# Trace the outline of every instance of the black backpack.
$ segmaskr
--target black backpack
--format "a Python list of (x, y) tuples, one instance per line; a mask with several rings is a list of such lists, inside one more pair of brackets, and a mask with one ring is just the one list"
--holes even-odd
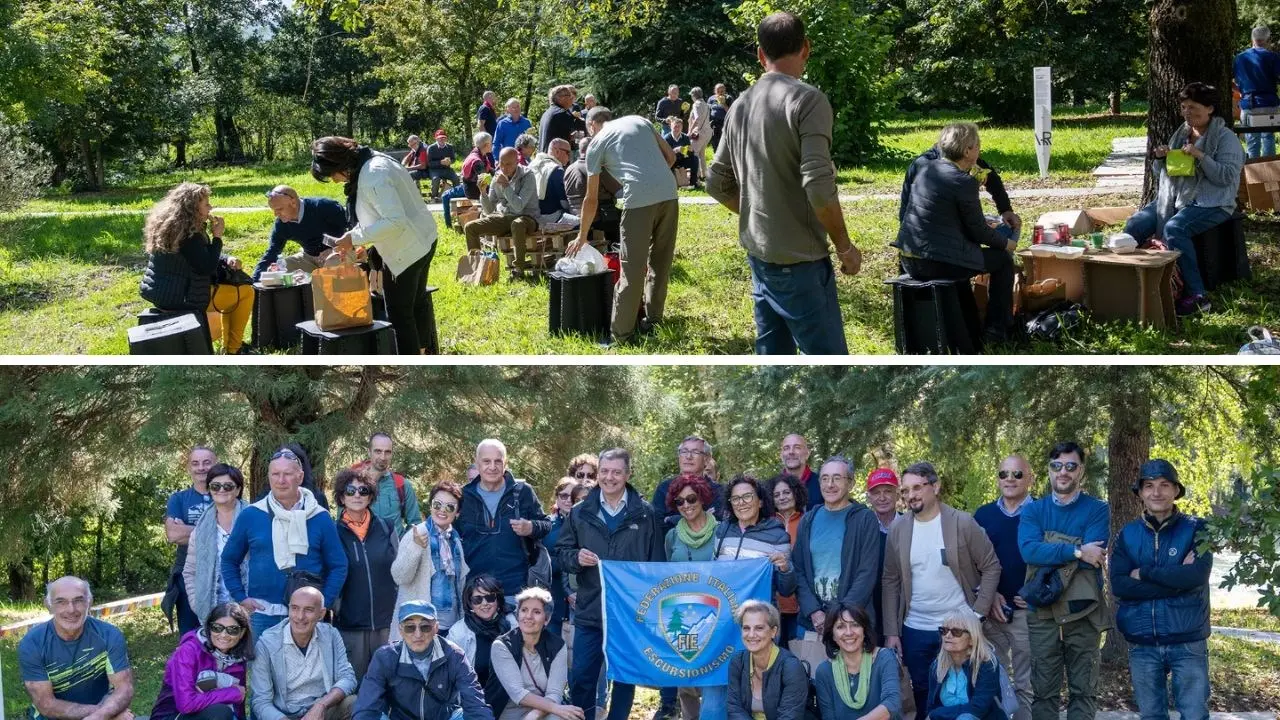
[(1030, 319), (1026, 325), (1026, 333), (1029, 338), (1054, 342), (1060, 339), (1063, 333), (1076, 329), (1082, 323), (1085, 310), (1083, 305), (1069, 301), (1064, 301), (1041, 312)]

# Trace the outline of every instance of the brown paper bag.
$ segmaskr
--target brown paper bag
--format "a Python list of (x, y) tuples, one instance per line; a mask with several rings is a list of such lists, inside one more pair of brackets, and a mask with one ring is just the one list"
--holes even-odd
[(374, 323), (368, 278), (354, 263), (344, 262), (336, 266), (319, 268), (312, 273), (311, 285), (312, 289), (315, 321), (320, 330), (328, 330), (368, 326)]
[(811, 680), (815, 677), (818, 667), (825, 661), (829, 659), (824, 645), (818, 634), (809, 630), (803, 639), (793, 639), (788, 642), (788, 649), (807, 666)]
[(476, 250), (473, 250), (459, 259), (455, 278), (460, 282), (471, 285), (489, 285), (497, 281), (499, 273), (499, 267), (496, 255)]

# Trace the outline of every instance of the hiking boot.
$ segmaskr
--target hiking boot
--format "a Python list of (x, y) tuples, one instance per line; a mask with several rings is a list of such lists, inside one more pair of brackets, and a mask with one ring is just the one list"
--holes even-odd
[(1197, 295), (1195, 296), (1187, 296), (1177, 301), (1176, 306), (1176, 314), (1180, 317), (1186, 317), (1201, 313), (1208, 313), (1211, 309), (1211, 304), (1208, 298), (1203, 295)]

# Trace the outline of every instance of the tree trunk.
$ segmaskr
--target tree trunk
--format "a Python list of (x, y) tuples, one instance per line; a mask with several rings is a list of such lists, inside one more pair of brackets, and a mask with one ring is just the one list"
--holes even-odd
[(1122, 97), (1121, 92), (1117, 89), (1109, 93), (1109, 111), (1111, 115), (1119, 115), (1121, 112), (1121, 105)]
[(11, 600), (20, 601), (34, 601), (36, 597), (36, 590), (34, 580), (34, 562), (30, 556), (24, 556), (21, 560), (8, 562), (8, 578), (9, 596)]
[[(1237, 9), (1235, 0), (1155, 0), (1149, 18), (1148, 146), (1153, 147), (1167, 143), (1172, 134), (1182, 123), (1177, 94), (1189, 82), (1204, 82), (1219, 88), (1220, 102), (1215, 109), (1231, 126), (1231, 70), (1234, 53), (1234, 35)], [(1149, 160), (1144, 181), (1143, 203), (1149, 202), (1156, 194)]]
[(95, 190), (102, 190), (101, 186), (98, 181), (99, 174), (95, 166), (95, 156), (88, 138), (82, 137), (80, 140), (80, 150), (86, 178), (90, 189)]
[(184, 135), (174, 140), (174, 145), (176, 157), (173, 165), (178, 168), (185, 168), (188, 164), (186, 153), (187, 145), (187, 140)]
[(94, 154), (96, 159), (95, 166), (95, 184), (98, 189), (105, 189), (105, 162), (102, 153), (101, 142), (94, 150)]
[(92, 585), (95, 587), (101, 586), (103, 579), (103, 547), (105, 519), (99, 514), (95, 536), (94, 559), (91, 578)]
[[(530, 56), (525, 99), (524, 104), (524, 109), (526, 116), (531, 110), (531, 105), (536, 65), (538, 55), (540, 34), (538, 30), (539, 26), (541, 3), (535, 3), (533, 11), (533, 18), (531, 26), (533, 28), (532, 39), (530, 46)], [(543, 144), (544, 140), (540, 138), (539, 142)]]
[[(1114, 538), (1122, 527), (1142, 513), (1141, 501), (1133, 494), (1132, 489), (1138, 478), (1141, 465), (1149, 458), (1151, 443), (1152, 388), (1153, 380), (1147, 372), (1135, 377), (1129, 372), (1125, 378), (1116, 372), (1113, 386), (1115, 390), (1108, 402), (1111, 426), (1108, 438), (1108, 474), (1107, 491), (1111, 514), (1110, 537)], [(1103, 652), (1104, 658), (1118, 663), (1127, 657), (1127, 645), (1119, 633), (1109, 632)], [(1117, 606), (1113, 595), (1109, 599), (1113, 612)], [(1109, 595), (1111, 585), (1107, 583)]]

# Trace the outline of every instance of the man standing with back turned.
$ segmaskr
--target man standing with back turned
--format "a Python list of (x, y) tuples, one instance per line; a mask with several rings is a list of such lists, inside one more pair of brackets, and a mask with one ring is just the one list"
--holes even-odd
[(830, 157), (833, 113), (823, 92), (800, 80), (811, 50), (802, 19), (785, 11), (766, 16), (758, 28), (758, 58), (766, 73), (731, 106), (707, 182), (707, 193), (739, 216), (739, 242), (747, 252), (752, 278), (757, 354), (794, 354), (797, 348), (805, 354), (848, 354), (826, 239), (830, 234), (845, 275), (855, 275), (861, 267), (861, 254), (850, 241), (837, 194), (835, 169)]

